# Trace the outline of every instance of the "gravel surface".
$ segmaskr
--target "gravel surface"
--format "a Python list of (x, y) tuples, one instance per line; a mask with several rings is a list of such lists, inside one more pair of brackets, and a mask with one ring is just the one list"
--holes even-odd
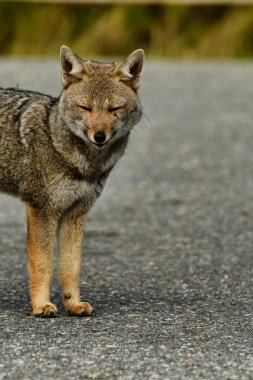
[[(141, 94), (145, 115), (142, 121), (133, 131), (128, 150), (110, 177), (104, 193), (91, 212), (87, 225), (81, 283), (83, 299), (90, 301), (97, 311), (93, 318), (69, 318), (61, 305), (61, 292), (56, 274), (52, 288), (52, 300), (59, 305), (59, 317), (55, 319), (36, 319), (31, 315), (25, 247), (25, 215), (23, 205), (17, 200), (0, 194), (0, 379), (120, 379), (124, 380), (187, 379), (253, 379), (253, 113), (252, 109), (253, 87), (253, 63), (217, 62), (188, 63), (163, 61), (146, 63)], [(56, 95), (60, 90), (59, 69), (56, 61), (16, 61), (0, 60), (1, 86), (20, 86)]]

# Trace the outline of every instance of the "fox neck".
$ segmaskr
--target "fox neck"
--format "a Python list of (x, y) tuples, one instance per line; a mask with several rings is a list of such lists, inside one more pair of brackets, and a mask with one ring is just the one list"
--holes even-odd
[(63, 161), (69, 168), (78, 173), (84, 180), (91, 181), (98, 179), (106, 174), (108, 175), (110, 171), (118, 160), (124, 153), (129, 137), (129, 133), (118, 138), (118, 139), (108, 143), (100, 148), (96, 146), (91, 142), (89, 142), (74, 134), (56, 109), (54, 109), (49, 118), (49, 126), (51, 130), (52, 142), (63, 164)]

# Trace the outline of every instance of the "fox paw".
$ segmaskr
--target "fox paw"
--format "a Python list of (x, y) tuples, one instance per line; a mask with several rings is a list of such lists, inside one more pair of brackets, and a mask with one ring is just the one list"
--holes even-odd
[(93, 307), (87, 302), (79, 302), (81, 303), (71, 304), (73, 305), (68, 305), (67, 308), (69, 315), (74, 316), (91, 316), (93, 312)]
[(57, 312), (57, 308), (55, 304), (49, 303), (46, 304), (38, 307), (36, 307), (33, 309), (33, 313), (35, 317), (50, 318), (56, 317)]

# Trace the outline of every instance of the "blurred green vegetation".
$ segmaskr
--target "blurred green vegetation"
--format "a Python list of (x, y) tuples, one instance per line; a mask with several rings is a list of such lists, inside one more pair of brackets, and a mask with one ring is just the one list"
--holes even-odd
[(54, 56), (58, 53), (60, 45), (67, 44), (82, 56), (117, 56), (127, 54), (132, 50), (141, 47), (145, 49), (147, 55), (155, 57), (165, 57), (196, 58), (201, 57), (246, 58), (253, 57), (253, 6), (176, 6), (154, 5), (85, 5), (63, 4), (36, 4), (5, 1), (0, 3), (0, 55), (33, 55)]

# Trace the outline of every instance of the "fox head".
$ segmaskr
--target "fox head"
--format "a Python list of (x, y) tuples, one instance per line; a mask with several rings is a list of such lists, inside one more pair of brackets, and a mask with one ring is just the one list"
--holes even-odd
[(139, 98), (137, 92), (140, 82), (140, 75), (142, 70), (144, 59), (144, 51), (140, 49), (135, 51), (123, 60), (111, 63), (104, 63), (88, 60), (84, 60), (75, 54), (66, 46), (62, 46), (60, 53), (60, 60), (62, 76), (62, 82), (64, 88), (60, 98), (60, 110), (61, 116), (64, 122), (73, 133), (88, 143), (100, 148), (110, 145), (111, 142), (129, 133), (131, 129), (140, 119), (142, 113)]

